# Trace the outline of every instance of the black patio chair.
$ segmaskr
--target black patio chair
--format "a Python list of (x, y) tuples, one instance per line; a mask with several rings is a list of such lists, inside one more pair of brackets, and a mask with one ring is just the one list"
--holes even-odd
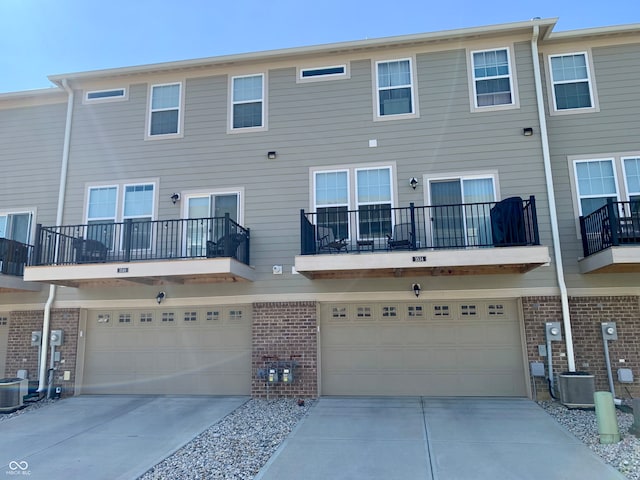
[(413, 239), (413, 232), (410, 223), (401, 223), (394, 226), (392, 235), (387, 234), (387, 246), (389, 250), (402, 249), (412, 249), (414, 244)]
[(318, 226), (317, 229), (318, 253), (326, 252), (333, 253), (333, 252), (340, 253), (344, 248), (344, 252), (348, 252), (347, 238), (336, 239), (332, 227)]
[(73, 241), (73, 247), (75, 251), (75, 259), (76, 263), (102, 263), (106, 262), (108, 247), (99, 241), (91, 239), (75, 238)]
[(237, 248), (246, 241), (247, 235), (243, 233), (234, 233), (227, 236), (222, 236), (216, 241), (208, 240), (206, 243), (206, 254), (208, 258), (225, 257), (229, 257), (237, 259)]

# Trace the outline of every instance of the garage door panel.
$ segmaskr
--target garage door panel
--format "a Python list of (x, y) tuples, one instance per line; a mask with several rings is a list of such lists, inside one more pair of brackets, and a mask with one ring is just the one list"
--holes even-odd
[(417, 306), (413, 304), (393, 304), (395, 318), (384, 317), (380, 312), (386, 312), (384, 304), (372, 304), (369, 310), (372, 314), (365, 319), (344, 314), (339, 320), (330, 318), (333, 311), (354, 312), (354, 307), (323, 307), (321, 335), (322, 363), (321, 367), (322, 393), (326, 395), (403, 395), (526, 396), (525, 375), (519, 323), (515, 301), (506, 301), (458, 302), (441, 302)]
[(82, 393), (95, 393), (243, 395), (251, 393), (251, 322), (250, 307), (243, 306), (224, 308), (162, 311), (137, 310), (102, 312), (89, 312), (85, 350), (85, 363)]

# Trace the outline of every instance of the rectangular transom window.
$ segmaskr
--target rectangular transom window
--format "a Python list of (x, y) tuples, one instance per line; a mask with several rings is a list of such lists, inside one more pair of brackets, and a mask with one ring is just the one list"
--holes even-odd
[(510, 61), (509, 48), (502, 48), (502, 49), (479, 51), (472, 52), (472, 64), (474, 99), (476, 109), (477, 108), (506, 105), (514, 105), (513, 82)]
[(576, 109), (588, 109), (594, 107), (587, 54), (585, 53), (576, 53), (572, 54), (549, 56), (551, 77), (553, 88), (553, 93), (554, 109), (558, 111)]
[(302, 80), (310, 80), (308, 81), (335, 78), (347, 77), (347, 70), (346, 65), (339, 65), (335, 66), (330, 66), (311, 68), (304, 68), (299, 70), (299, 79)]
[(180, 130), (181, 90), (181, 83), (173, 83), (175, 84), (155, 85), (151, 87), (149, 135), (153, 136), (179, 134)]
[(231, 121), (232, 129), (257, 128), (264, 126), (264, 74), (236, 77), (232, 78), (232, 119)]
[(377, 115), (380, 117), (385, 117), (397, 115), (415, 114), (414, 102), (412, 64), (411, 59), (400, 59), (400, 60), (376, 62)]
[(126, 88), (117, 88), (119, 89), (88, 91), (86, 94), (85, 101), (103, 101), (123, 99), (126, 97)]

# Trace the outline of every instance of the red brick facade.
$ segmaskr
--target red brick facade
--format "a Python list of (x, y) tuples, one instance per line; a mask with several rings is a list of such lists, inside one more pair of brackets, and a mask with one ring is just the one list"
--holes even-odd
[[(318, 397), (318, 371), (317, 308), (315, 302), (274, 302), (272, 303), (254, 303), (253, 308), (252, 389), (252, 395), (258, 397), (275, 396)], [(265, 369), (269, 360), (275, 358), (286, 360), (293, 358), (299, 366), (294, 369), (295, 380), (290, 384), (268, 384), (264, 378), (260, 378), (259, 373)]]
[[(609, 387), (601, 327), (602, 322), (616, 322), (619, 340), (608, 342), (613, 377), (617, 398), (628, 398), (631, 393), (634, 397), (640, 395), (640, 383), (638, 379), (640, 372), (640, 297), (632, 296), (622, 297), (570, 297), (569, 302), (576, 369), (594, 374), (596, 391), (608, 391)], [(562, 321), (560, 297), (524, 297), (523, 308), (528, 357), (529, 361), (541, 361), (547, 364), (547, 358), (539, 356), (538, 345), (546, 344), (544, 323), (550, 321)], [(568, 369), (563, 326), (563, 341), (552, 344), (554, 371), (556, 375)], [(635, 378), (633, 384), (623, 384), (618, 382), (617, 372), (618, 368), (630, 368)], [(539, 393), (546, 394), (546, 382), (538, 378), (536, 384)]]
[[(35, 331), (42, 331), (44, 312), (40, 310), (11, 312), (9, 319), (9, 330), (5, 376), (14, 377), (19, 369), (27, 369), (30, 380), (37, 380), (39, 375), (38, 366), (38, 347), (31, 345), (31, 333)], [(66, 396), (74, 394), (74, 384), (75, 380), (79, 316), (79, 309), (60, 309), (51, 311), (50, 330), (63, 330), (64, 340), (63, 345), (56, 348), (60, 353), (60, 362), (56, 362), (56, 371), (54, 379), (54, 385), (62, 387), (62, 394)], [(70, 380), (66, 381), (63, 379), (65, 370), (70, 372)], [(47, 370), (49, 366), (50, 358), (47, 354)]]

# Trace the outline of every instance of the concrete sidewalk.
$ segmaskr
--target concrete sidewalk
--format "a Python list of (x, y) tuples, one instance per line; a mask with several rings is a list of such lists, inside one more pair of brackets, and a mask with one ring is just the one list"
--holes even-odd
[(605, 463), (532, 401), (524, 399), (486, 398), (407, 398), (321, 398), (298, 427), (283, 444), (257, 476), (255, 480), (323, 480), (327, 479), (406, 480), (414, 479), (437, 480), (491, 480), (500, 479), (591, 480), (624, 479), (623, 475)]
[(0, 474), (23, 476), (28, 474), (32, 479), (135, 479), (186, 443), (247, 401), (247, 397), (170, 396), (100, 395), (74, 397), (61, 400), (55, 404), (0, 422)]

